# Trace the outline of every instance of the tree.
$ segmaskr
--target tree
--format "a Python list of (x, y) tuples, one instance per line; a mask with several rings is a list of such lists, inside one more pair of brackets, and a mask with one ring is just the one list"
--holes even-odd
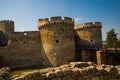
[(107, 36), (106, 39), (107, 45), (109, 45), (116, 44), (118, 40), (117, 37), (117, 33), (116, 35), (115, 31), (113, 27), (111, 30), (107, 32)]

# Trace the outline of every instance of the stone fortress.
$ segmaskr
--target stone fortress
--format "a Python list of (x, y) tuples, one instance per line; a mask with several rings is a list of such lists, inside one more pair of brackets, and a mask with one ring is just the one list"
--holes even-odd
[(0, 21), (0, 67), (4, 67), (7, 66), (13, 68), (40, 66), (43, 67), (57, 66), (71, 62), (76, 61), (91, 61), (96, 63), (97, 62), (96, 55), (96, 51), (100, 49), (102, 45), (102, 37), (101, 32), (102, 24), (99, 22), (90, 22), (82, 24), (75, 25), (73, 19), (65, 16), (63, 20), (62, 17), (58, 16), (56, 17), (52, 17), (49, 19), (47, 18), (38, 20), (38, 27), (39, 31), (33, 31), (15, 32), (14, 29), (14, 22), (8, 20)]

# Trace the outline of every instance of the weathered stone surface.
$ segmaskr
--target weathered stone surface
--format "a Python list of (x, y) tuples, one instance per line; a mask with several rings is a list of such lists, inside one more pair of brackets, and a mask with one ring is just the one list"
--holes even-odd
[(64, 77), (63, 76), (62, 80), (74, 80), (74, 77), (70, 76), (72, 75), (68, 75)]
[[(17, 76), (14, 78), (12, 79), (11, 77), (11, 80), (119, 80), (120, 78), (120, 73), (116, 72), (119, 70), (117, 69), (116, 68), (116, 67), (108, 65), (100, 66), (96, 65), (92, 65), (85, 67), (83, 67), (79, 68), (79, 66), (77, 67), (72, 68), (72, 66), (70, 66), (72, 64), (66, 64), (69, 65), (69, 66), (62, 67), (60, 68), (61, 67), (57, 68), (59, 67), (56, 68), (52, 67), (54, 68), (48, 68), (39, 70), (35, 70), (31, 72), (25, 72), (20, 75), (17, 78)], [(0, 76), (1, 80), (4, 79), (2, 80), (6, 79), (5, 80), (7, 79)]]
[(46, 74), (42, 74), (41, 76), (41, 80), (46, 80), (47, 78)]
[(56, 77), (55, 73), (53, 72), (50, 72), (46, 73), (46, 75), (48, 79), (52, 79)]
[(54, 80), (62, 80), (62, 78), (54, 78), (56, 79), (51, 79)]
[(40, 72), (31, 72), (33, 73), (29, 73), (29, 74), (25, 76), (25, 80), (40, 80), (41, 79), (41, 75)]
[(80, 76), (80, 72), (78, 68), (74, 68), (72, 69), (73, 73), (73, 76)]
[(73, 74), (73, 71), (71, 69), (67, 68), (63, 68), (62, 70), (64, 75), (69, 75)]
[(1, 76), (0, 79), (0, 80), (4, 80)]
[(14, 78), (11, 80), (24, 80), (26, 79), (23, 79), (27, 77), (21, 76), (19, 77)]
[(94, 76), (90, 79), (93, 80), (101, 80), (99, 76)]
[(117, 69), (114, 67), (110, 67), (109, 72), (113, 74), (114, 74), (118, 73)]
[[(95, 24), (91, 22), (88, 22), (88, 23), (76, 25), (74, 28), (76, 31), (77, 36), (80, 37), (81, 40), (80, 40), (76, 42), (80, 45), (84, 44), (82, 45), (86, 44), (84, 45), (91, 44), (92, 41), (93, 43), (93, 41), (97, 44), (95, 45), (101, 46), (102, 44), (102, 37), (101, 30), (102, 26), (100, 22), (99, 21), (97, 25), (95, 22)], [(95, 27), (92, 27), (93, 26)]]
[(51, 19), (50, 20), (46, 19), (42, 19), (38, 20), (38, 25), (41, 41), (43, 49), (45, 53), (45, 54), (49, 60), (52, 66), (59, 66), (63, 64), (70, 63), (68, 62), (74, 61), (75, 52), (75, 48), (74, 33), (74, 20), (73, 22), (72, 18), (65, 17), (63, 20), (59, 18), (62, 18), (60, 17), (51, 17)]
[(95, 66), (89, 66), (85, 68), (88, 74), (91, 74), (99, 72), (98, 71)]
[(50, 71), (54, 71), (54, 68), (43, 68), (45, 69), (41, 69), (40, 71), (43, 75), (44, 74)]
[[(85, 45), (90, 46), (92, 43), (93, 42), (97, 45), (101, 45), (101, 28), (102, 26), (100, 22), (94, 22), (96, 23), (89, 22), (91, 23), (86, 23), (83, 25), (78, 25), (74, 26), (74, 21), (73, 19), (65, 16), (63, 20), (62, 17), (58, 16), (56, 17), (51, 17), (50, 21), (48, 18), (38, 20), (38, 27), (39, 31), (29, 31), (19, 32), (15, 32), (14, 27), (14, 21), (6, 20), (0, 21), (0, 63), (0, 67), (4, 66), (8, 66), (15, 69), (18, 68), (22, 69), (25, 68), (31, 68), (38, 67), (42, 68), (54, 66), (58, 66), (62, 64), (68, 64), (72, 61), (74, 61), (75, 56), (77, 56), (75, 52), (77, 52), (76, 49), (80, 47)], [(84, 59), (82, 55), (82, 60), (85, 61), (89, 61), (90, 59), (90, 53), (86, 53), (89, 52), (85, 49), (83, 52), (85, 52), (86, 55), (84, 56), (89, 60), (84, 60)], [(79, 65), (83, 65), (84, 64), (75, 63), (77, 64), (72, 66), (75, 67), (84, 67)], [(75, 47), (75, 43), (79, 45)], [(78, 52), (81, 52), (80, 54), (82, 54), (82, 53), (80, 49)]]
[(72, 68), (76, 67), (80, 68), (89, 66), (90, 65), (86, 62), (71, 62), (70, 65)]
[(86, 69), (79, 69), (81, 75), (83, 75), (81, 76), (85, 75), (83, 76), (88, 75), (88, 73)]
[(6, 79), (10, 79), (9, 72), (9, 68), (8, 67), (4, 67), (0, 69), (0, 77), (1, 79), (0, 80), (1, 80), (4, 79), (2, 80)]
[(56, 70), (55, 73), (57, 77), (62, 77), (64, 75), (62, 71), (60, 70)]
[(67, 68), (71, 66), (68, 64), (63, 64), (65, 65), (61, 65), (60, 68)]

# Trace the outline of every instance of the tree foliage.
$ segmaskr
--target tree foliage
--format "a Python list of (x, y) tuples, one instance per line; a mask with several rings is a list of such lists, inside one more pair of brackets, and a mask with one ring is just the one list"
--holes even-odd
[(116, 35), (115, 31), (113, 27), (111, 30), (107, 32), (107, 34), (106, 41), (108, 45), (116, 44), (118, 40), (117, 37), (117, 33)]

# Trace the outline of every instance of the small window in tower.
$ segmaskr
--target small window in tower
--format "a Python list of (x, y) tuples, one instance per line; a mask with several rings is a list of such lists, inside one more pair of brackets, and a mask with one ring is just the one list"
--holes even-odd
[(59, 40), (56, 40), (56, 43), (59, 43)]
[(93, 42), (93, 40), (90, 41)]

